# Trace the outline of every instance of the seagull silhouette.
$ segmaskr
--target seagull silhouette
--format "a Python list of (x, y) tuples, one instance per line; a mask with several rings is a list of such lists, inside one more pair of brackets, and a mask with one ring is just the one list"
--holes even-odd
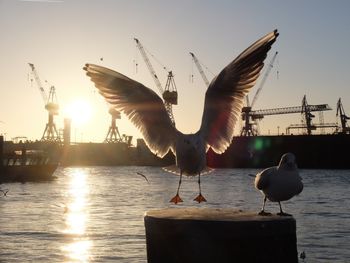
[(303, 189), (303, 185), (302, 180), (298, 172), (294, 154), (290, 153), (285, 153), (287, 154), (282, 155), (280, 162), (278, 166), (271, 167), (264, 170), (256, 175), (255, 182), (255, 187), (259, 190), (264, 194), (264, 198), (262, 210), (259, 213), (259, 215), (270, 215), (270, 213), (265, 212), (265, 206), (267, 199), (273, 202), (279, 202), (280, 211), (277, 215), (286, 216), (291, 216), (288, 214), (283, 212), (280, 201), (285, 201), (290, 199), (294, 196), (299, 194)]
[(204, 110), (200, 128), (195, 134), (184, 134), (174, 127), (167, 113), (162, 99), (152, 90), (120, 73), (104, 67), (92, 64), (86, 64), (84, 69), (95, 85), (99, 92), (115, 109), (124, 113), (129, 119), (141, 132), (149, 149), (158, 156), (162, 157), (167, 154), (170, 149), (176, 157), (176, 166), (177, 172), (180, 176), (176, 195), (169, 201), (176, 204), (183, 201), (179, 195), (182, 175), (194, 176), (198, 175), (199, 194), (194, 200), (199, 203), (206, 201), (201, 192), (200, 176), (202, 172), (206, 170), (206, 153), (210, 147), (215, 153), (222, 154), (231, 143), (235, 124), (240, 117), (244, 99), (246, 95), (256, 82), (264, 65), (264, 61), (279, 33), (275, 30), (257, 41), (240, 54), (237, 58), (227, 65), (211, 82), (206, 92)]
[(0, 189), (0, 190), (3, 194), (3, 196), (7, 196), (7, 194), (9, 190), (10, 189)]

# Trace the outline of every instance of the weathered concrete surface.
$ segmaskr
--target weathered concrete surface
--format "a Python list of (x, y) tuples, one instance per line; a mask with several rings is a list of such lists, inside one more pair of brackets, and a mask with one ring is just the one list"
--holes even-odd
[(146, 231), (147, 254), (148, 262), (153, 263), (189, 262), (193, 263), (198, 262), (219, 262), (217, 263), (234, 262), (240, 263), (249, 262), (260, 262), (297, 263), (298, 261), (296, 242), (296, 223), (294, 217), (282, 217), (274, 215), (270, 216), (260, 216), (255, 212), (245, 212), (238, 210), (231, 209), (189, 208), (171, 208), (169, 209), (154, 210), (146, 212), (144, 219)]

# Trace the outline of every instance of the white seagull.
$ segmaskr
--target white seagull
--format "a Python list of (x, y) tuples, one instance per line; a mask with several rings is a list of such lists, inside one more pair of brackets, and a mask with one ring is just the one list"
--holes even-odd
[(200, 129), (194, 134), (183, 134), (174, 127), (167, 113), (162, 99), (152, 90), (120, 73), (104, 67), (92, 64), (86, 64), (84, 69), (102, 95), (115, 109), (124, 113), (141, 132), (149, 149), (158, 156), (162, 157), (167, 154), (170, 149), (176, 157), (176, 166), (180, 177), (176, 195), (169, 201), (176, 204), (183, 201), (179, 196), (182, 174), (193, 176), (198, 174), (199, 194), (194, 200), (200, 203), (207, 200), (201, 195), (200, 175), (206, 168), (206, 153), (210, 146), (215, 153), (222, 154), (232, 142), (234, 126), (240, 117), (245, 96), (254, 85), (264, 65), (264, 61), (268, 52), (278, 36), (278, 31), (274, 30), (257, 41), (240, 54), (237, 58), (227, 65), (211, 82), (206, 92), (204, 110)]
[(288, 214), (283, 212), (280, 201), (285, 201), (291, 199), (292, 197), (301, 193), (303, 189), (302, 179), (299, 175), (296, 163), (294, 154), (290, 153), (285, 153), (281, 158), (280, 162), (278, 166), (271, 167), (264, 170), (256, 175), (255, 182), (255, 187), (259, 190), (264, 194), (264, 198), (262, 210), (259, 213), (259, 215), (270, 215), (270, 213), (265, 212), (265, 206), (267, 199), (273, 202), (279, 202), (280, 211), (277, 215), (286, 216), (291, 216)]

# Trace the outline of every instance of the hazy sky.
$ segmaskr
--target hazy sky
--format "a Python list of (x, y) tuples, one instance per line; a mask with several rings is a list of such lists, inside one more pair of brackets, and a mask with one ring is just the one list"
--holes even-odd
[[(242, 51), (260, 37), (277, 28), (281, 34), (269, 54), (268, 63), (277, 50), (279, 55), (256, 104), (255, 109), (297, 106), (301, 104), (302, 97), (306, 94), (310, 105), (327, 103), (335, 110), (337, 100), (341, 96), (346, 112), (350, 114), (349, 68), (350, 54), (350, 1), (324, 1), (320, 0), (298, 1), (245, 1), (208, 1), (198, 0), (160, 1), (78, 0), (21, 0), (0, 0), (0, 90), (0, 133), (6, 134), (7, 139), (17, 136), (26, 136), (30, 139), (40, 139), (48, 119), (37, 85), (31, 85), (28, 62), (35, 64), (42, 82), (46, 80), (56, 88), (61, 113), (55, 120), (57, 127), (62, 128), (67, 106), (78, 99), (86, 101), (92, 106), (91, 117), (85, 124), (72, 123), (72, 139), (88, 141), (103, 141), (110, 125), (108, 107), (81, 69), (86, 62), (100, 64), (118, 71), (157, 91), (154, 83), (132, 39), (136, 36), (148, 50), (169, 69), (173, 70), (179, 95), (179, 105), (173, 108), (177, 126), (182, 132), (196, 132), (200, 125), (206, 87), (191, 60), (189, 52), (193, 52), (215, 75)], [(267, 117), (259, 124), (262, 132), (276, 133), (278, 125), (282, 132), (290, 123), (299, 123), (301, 118), (299, 114)], [(117, 123), (121, 134), (141, 136), (128, 120), (123, 116)], [(165, 84), (166, 73), (155, 61), (151, 60), (161, 81)], [(325, 122), (336, 122), (334, 110), (325, 114)], [(136, 60), (139, 64), (137, 74), (134, 65)], [(189, 80), (193, 71), (194, 81)], [(207, 72), (209, 80), (214, 76)], [(256, 87), (252, 92), (251, 99), (255, 93)]]

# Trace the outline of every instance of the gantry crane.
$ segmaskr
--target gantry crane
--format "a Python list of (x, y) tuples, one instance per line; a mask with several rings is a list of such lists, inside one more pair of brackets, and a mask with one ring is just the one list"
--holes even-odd
[(143, 46), (140, 41), (136, 38), (134, 38), (134, 39), (139, 50), (146, 64), (159, 91), (162, 96), (166, 110), (170, 118), (173, 125), (175, 126), (175, 120), (173, 115), (172, 106), (173, 105), (177, 105), (177, 101), (178, 95), (172, 71), (168, 71), (168, 74), (166, 84), (164, 90), (155, 71), (149, 59)]
[(350, 116), (349, 118), (345, 113), (341, 100), (341, 98), (340, 97), (337, 103), (337, 111), (336, 115), (338, 118), (338, 116), (340, 117), (341, 125), (341, 132), (339, 133), (343, 133), (345, 134), (350, 133), (350, 127), (347, 126), (347, 120), (350, 120)]
[(116, 121), (117, 119), (121, 119), (121, 113), (114, 108), (112, 106), (109, 110), (109, 114), (111, 115), (111, 126), (110, 126), (106, 137), (104, 141), (106, 143), (116, 143), (121, 142), (126, 143), (129, 147), (131, 144), (132, 136), (129, 136), (124, 134), (121, 136), (119, 132), (118, 128), (116, 125)]
[[(290, 133), (290, 129), (306, 129), (306, 133), (307, 135), (311, 135), (313, 130), (315, 130), (318, 128), (322, 129), (327, 128), (337, 128), (337, 125), (334, 123), (324, 123), (323, 120), (323, 111), (333, 110), (332, 109), (328, 104), (310, 105), (308, 104), (306, 99), (306, 95), (304, 95), (302, 102), (302, 106), (297, 108), (300, 108), (299, 114), (300, 112), (302, 116), (302, 124), (293, 124), (286, 128), (286, 133), (288, 134)], [(310, 112), (314, 112), (316, 111), (320, 113), (320, 123), (316, 124), (312, 124), (312, 120), (315, 116)]]
[(116, 125), (116, 121), (117, 119), (121, 119), (121, 115), (119, 111), (118, 111), (112, 107), (109, 109), (109, 113), (111, 116), (111, 124), (110, 126), (104, 142), (107, 143), (109, 143), (120, 142), (122, 139), (119, 132), (118, 128)]
[(308, 134), (311, 134), (311, 131), (317, 128), (324, 128), (335, 127), (335, 124), (327, 124), (323, 123), (317, 124), (312, 124), (312, 118), (315, 116), (310, 112), (321, 112), (331, 110), (333, 109), (327, 104), (310, 105), (307, 103), (306, 96), (304, 96), (302, 102), (302, 106), (287, 107), (270, 109), (256, 110), (250, 112), (250, 115), (253, 121), (262, 119), (266, 116), (271, 115), (290, 114), (297, 113), (301, 113), (306, 124), (307, 125), (301, 124), (297, 124), (289, 126), (286, 131), (288, 135), (290, 129), (306, 129)]
[(38, 74), (35, 67), (33, 63), (28, 63), (32, 71), (33, 72), (31, 72), (36, 82), (36, 84), (39, 90), (44, 102), (45, 106), (45, 108), (48, 112), (48, 122), (46, 125), (44, 132), (42, 136), (41, 141), (56, 142), (60, 142), (61, 140), (55, 124), (54, 121), (54, 115), (58, 115), (59, 111), (59, 106), (57, 102), (56, 92), (55, 91), (55, 87), (53, 86), (50, 87), (49, 95), (48, 96), (41, 82)]

